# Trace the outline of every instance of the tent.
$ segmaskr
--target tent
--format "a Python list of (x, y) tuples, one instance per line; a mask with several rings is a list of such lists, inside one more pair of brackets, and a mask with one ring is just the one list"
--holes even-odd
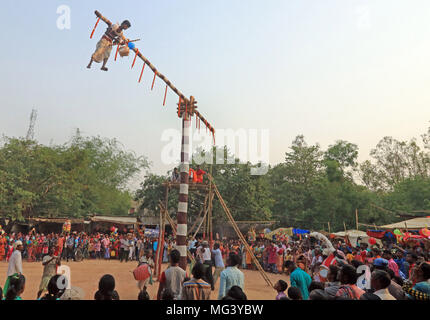
[(368, 243), (369, 235), (368, 237), (367, 233), (359, 230), (347, 230), (346, 232), (344, 231), (335, 233), (331, 233), (334, 235), (338, 237), (342, 237), (342, 239), (346, 235), (348, 236), (349, 240), (353, 246), (355, 246), (359, 237), (361, 237), (362, 240), (359, 242)]
[(380, 228), (391, 229), (406, 229), (419, 230), (428, 227), (430, 227), (430, 216), (426, 217), (423, 217), (415, 218), (396, 223), (380, 226)]
[[(264, 235), (266, 239), (268, 239), (272, 240), (274, 235), (277, 239), (277, 237), (286, 238), (293, 235), (293, 228), (279, 228), (273, 231), (267, 232), (266, 231)], [(268, 229), (267, 231), (269, 231)]]

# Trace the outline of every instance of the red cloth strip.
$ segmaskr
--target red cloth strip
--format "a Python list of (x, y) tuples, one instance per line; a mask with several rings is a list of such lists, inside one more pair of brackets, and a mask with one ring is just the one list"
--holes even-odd
[(144, 61), (144, 63), (140, 74), (139, 81), (138, 81), (140, 84), (141, 80), (145, 66), (146, 65)]
[(118, 60), (117, 59), (117, 57), (120, 45), (118, 43), (117, 48), (114, 61)]
[(183, 98), (179, 97), (178, 110), (178, 117), (180, 117), (180, 112), (182, 99)]
[(152, 91), (154, 86), (154, 85), (157, 74), (157, 72), (154, 72), (154, 76), (151, 88)]
[(167, 85), (166, 83), (165, 93), (164, 97), (163, 106), (165, 106), (166, 99), (168, 86)]
[(93, 36), (97, 26), (100, 20), (100, 18), (98, 18), (96, 23), (94, 27), (90, 36), (90, 38), (91, 40)]
[(133, 68), (135, 64), (136, 59), (139, 52), (139, 51), (140, 50), (136, 49), (135, 55), (131, 68)]

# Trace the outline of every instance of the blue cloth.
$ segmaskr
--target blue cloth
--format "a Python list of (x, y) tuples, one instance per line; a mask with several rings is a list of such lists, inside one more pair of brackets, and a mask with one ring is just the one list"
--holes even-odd
[(382, 258), (378, 258), (374, 260), (373, 265), (376, 266), (383, 267), (387, 267), (388, 265), (388, 260)]
[(291, 286), (294, 287), (299, 288), (302, 294), (302, 296), (303, 300), (307, 300), (309, 296), (309, 293), (308, 289), (312, 281), (312, 279), (309, 274), (308, 274), (300, 268), (297, 267), (291, 274), (290, 277)]
[(413, 289), (424, 293), (430, 295), (430, 283), (429, 281), (425, 281), (417, 283), (413, 288)]
[(217, 250), (212, 250), (213, 255), (214, 253), (215, 267), (224, 267), (224, 263), (222, 258), (222, 254), (220, 249), (215, 249)]
[(242, 272), (236, 267), (228, 267), (220, 273), (220, 283), (218, 299), (222, 299), (233, 286), (239, 286), (244, 292), (244, 276)]
[(399, 267), (399, 271), (404, 275), (404, 279), (408, 278), (409, 266), (409, 264), (407, 263), (405, 258), (400, 258), (402, 259), (394, 259), (394, 260), (397, 264)]

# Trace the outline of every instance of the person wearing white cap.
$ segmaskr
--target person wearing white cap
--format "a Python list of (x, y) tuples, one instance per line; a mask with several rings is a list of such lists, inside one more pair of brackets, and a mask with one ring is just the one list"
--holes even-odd
[(18, 240), (14, 244), (14, 250), (9, 260), (9, 262), (7, 274), (7, 279), (4, 287), (4, 291), (7, 292), (9, 286), (10, 278), (15, 274), (21, 274), (23, 273), (22, 268), (22, 258), (21, 251), (23, 251), (23, 246), (22, 242)]

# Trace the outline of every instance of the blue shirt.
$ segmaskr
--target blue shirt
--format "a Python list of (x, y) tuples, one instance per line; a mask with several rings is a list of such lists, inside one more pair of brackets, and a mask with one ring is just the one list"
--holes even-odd
[(236, 267), (228, 267), (220, 273), (220, 283), (218, 300), (222, 299), (233, 286), (239, 286), (243, 291), (244, 289), (244, 274)]
[(220, 267), (224, 268), (224, 263), (222, 258), (222, 254), (220, 249), (215, 249), (217, 250), (212, 250), (213, 255), (214, 253), (215, 267)]
[(311, 276), (301, 269), (301, 268), (298, 267), (291, 273), (290, 278), (291, 286), (299, 288), (302, 294), (302, 296), (303, 300), (307, 300), (309, 296), (309, 292), (308, 289), (312, 281)]

